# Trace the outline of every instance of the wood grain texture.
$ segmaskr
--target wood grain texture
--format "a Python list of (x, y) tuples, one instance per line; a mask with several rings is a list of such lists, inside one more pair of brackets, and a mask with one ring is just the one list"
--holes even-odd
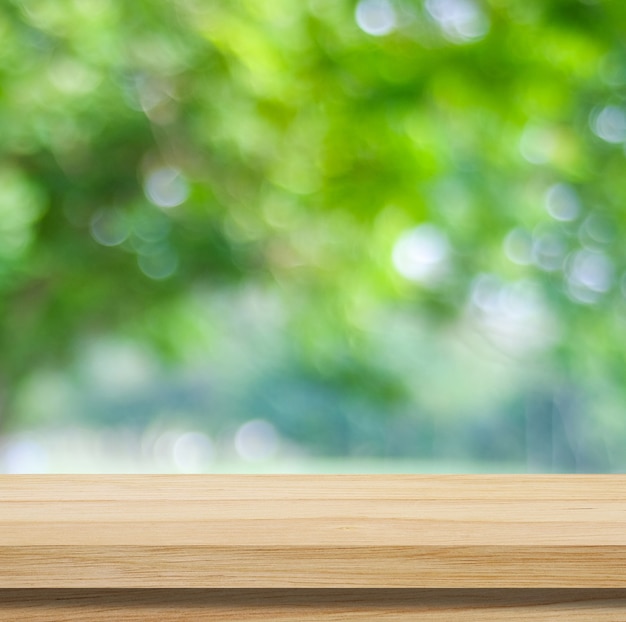
[(626, 588), (626, 476), (500, 476), (336, 475), (332, 476), (234, 475), (170, 476), (0, 476), (0, 588)]
[(521, 622), (531, 621), (554, 622), (623, 622), (626, 618), (626, 590), (416, 590), (406, 589), (360, 590), (324, 589), (278, 590), (235, 589), (225, 590), (168, 589), (148, 590), (0, 590), (0, 622), (137, 622), (141, 621), (178, 622), (238, 622), (249, 619), (258, 622), (370, 621), (375, 619), (387, 622), (499, 622), (503, 620)]

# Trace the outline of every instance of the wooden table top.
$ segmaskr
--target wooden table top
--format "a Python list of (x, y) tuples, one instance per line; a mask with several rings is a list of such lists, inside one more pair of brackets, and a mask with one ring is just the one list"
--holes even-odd
[(187, 587), (242, 588), (392, 588), (396, 587), (433, 588), (626, 587), (626, 476), (612, 475), (523, 476), (319, 475), (256, 475), (132, 476), (90, 475), (34, 476), (0, 476), (0, 588), (174, 588)]

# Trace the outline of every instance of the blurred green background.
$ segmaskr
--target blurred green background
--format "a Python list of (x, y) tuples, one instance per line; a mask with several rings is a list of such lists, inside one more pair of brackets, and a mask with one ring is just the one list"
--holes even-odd
[(626, 5), (618, 0), (308, 0), (235, 0), (229, 3), (206, 0), (5, 0), (0, 11), (0, 469), (6, 472), (89, 471), (162, 472), (405, 471), (617, 472), (626, 466), (626, 38)]

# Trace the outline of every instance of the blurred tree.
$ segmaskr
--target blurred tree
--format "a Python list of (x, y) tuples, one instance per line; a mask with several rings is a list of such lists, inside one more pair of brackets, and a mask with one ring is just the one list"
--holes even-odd
[(382, 302), (392, 301), (443, 322), (470, 322), (507, 355), (549, 358), (570, 382), (590, 374), (622, 380), (626, 351), (615, 337), (624, 331), (626, 255), (620, 241), (626, 227), (624, 157), (626, 138), (626, 10), (621, 2), (561, 0), (362, 0), (358, 3), (329, 0), (252, 2), (73, 0), (7, 0), (0, 11), (0, 315), (0, 390), (6, 412), (13, 391), (31, 370), (71, 355), (77, 341), (112, 331), (140, 336), (169, 354), (202, 337), (186, 302), (190, 294), (241, 280), (274, 283), (293, 312), (293, 331), (302, 358), (332, 378), (352, 377), (351, 367), (369, 378), (362, 388), (397, 394), (383, 375), (376, 386), (377, 368), (360, 336)]

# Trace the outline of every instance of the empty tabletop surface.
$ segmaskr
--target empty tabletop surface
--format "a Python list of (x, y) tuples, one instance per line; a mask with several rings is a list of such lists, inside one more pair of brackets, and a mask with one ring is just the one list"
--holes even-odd
[(189, 476), (0, 475), (0, 587), (110, 588), (245, 587), (289, 588), (432, 587), (476, 588), (511, 587), (626, 587), (626, 476), (610, 475), (519, 476), (515, 475), (197, 475)]

